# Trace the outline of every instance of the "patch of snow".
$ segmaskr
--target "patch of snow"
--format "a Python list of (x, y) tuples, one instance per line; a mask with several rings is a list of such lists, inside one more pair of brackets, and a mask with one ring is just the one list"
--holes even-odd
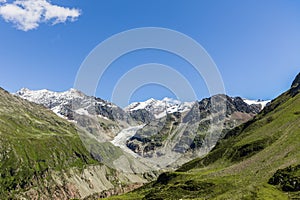
[(154, 117), (157, 119), (164, 117), (167, 115), (166, 112), (162, 112), (158, 114), (154, 114)]
[(136, 133), (137, 131), (138, 130), (144, 127), (144, 125), (140, 125), (138, 126), (134, 126), (124, 129), (120, 132), (118, 134), (111, 142), (113, 145), (118, 146), (123, 150), (128, 153), (134, 156), (134, 157), (138, 157), (138, 155), (131, 150), (126, 146), (126, 141)]
[(126, 106), (125, 110), (135, 111), (134, 110), (146, 109), (146, 107), (150, 105), (154, 104), (159, 100), (156, 100), (152, 98), (150, 99), (149, 99), (144, 102), (135, 102), (131, 104), (127, 107)]
[(87, 110), (83, 108), (78, 108), (80, 109), (75, 110), (76, 113), (80, 115), (90, 115)]
[(51, 109), (56, 115), (57, 115), (62, 118), (67, 119), (67, 117), (66, 117), (60, 113), (61, 108), (59, 107), (61, 106), (56, 106)]
[(110, 119), (104, 116), (100, 115), (97, 116), (99, 117), (106, 120), (110, 120)]
[(256, 104), (257, 106), (257, 104), (262, 106), (262, 110), (270, 101), (271, 100), (255, 100), (243, 99), (244, 102), (249, 105)]

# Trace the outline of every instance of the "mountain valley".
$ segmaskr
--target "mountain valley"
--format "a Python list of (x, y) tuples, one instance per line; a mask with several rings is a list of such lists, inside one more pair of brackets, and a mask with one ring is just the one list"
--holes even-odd
[[(175, 169), (191, 159), (208, 153), (213, 147), (224, 132), (235, 127), (240, 124), (249, 120), (257, 114), (265, 106), (268, 101), (251, 101), (236, 97), (233, 98), (225, 95), (216, 95), (210, 98), (204, 99), (198, 102), (182, 102), (168, 98), (161, 100), (150, 99), (144, 102), (139, 102), (133, 103), (123, 109), (111, 103), (101, 99), (84, 95), (82, 92), (74, 89), (64, 92), (55, 92), (44, 90), (32, 91), (28, 89), (21, 89), (16, 95), (33, 102), (41, 104), (55, 112), (59, 116), (73, 122), (88, 133), (81, 138), (87, 149), (91, 149), (90, 138), (95, 139), (102, 144), (119, 153), (115, 156), (107, 155), (107, 148), (103, 148), (91, 152), (98, 160), (113, 168), (123, 171), (129, 171), (132, 173), (142, 173), (170, 169)], [(120, 156), (122, 154), (123, 163), (130, 163), (135, 162), (135, 164), (122, 164), (121, 168), (119, 162), (115, 162)], [(247, 101), (252, 104), (246, 104)]]
[(157, 180), (146, 185), (132, 192), (122, 196), (112, 197), (108, 199), (300, 199), (299, 178), (300, 151), (299, 147), (300, 127), (300, 119), (299, 115), (300, 107), (300, 75), (299, 73), (293, 82), (289, 90), (270, 102), (263, 110), (251, 120), (236, 127), (230, 130), (218, 141), (216, 145), (207, 155), (195, 159), (183, 165), (175, 171), (162, 173)]
[(74, 89), (64, 92), (54, 92), (46, 90), (32, 91), (28, 89), (22, 89), (13, 95), (1, 89), (1, 103), (0, 107), (1, 125), (1, 183), (1, 196), (9, 198), (42, 199), (62, 199), (79, 198), (91, 199), (120, 194), (131, 190), (157, 178), (159, 174), (172, 170), (176, 170), (183, 164), (195, 158), (206, 155), (226, 133), (239, 125), (252, 119), (261, 111), (268, 101), (251, 101), (236, 97), (230, 97), (226, 95), (217, 95), (194, 102), (183, 102), (166, 98), (162, 100), (151, 99), (145, 102), (134, 103), (123, 109), (111, 103), (99, 98), (88, 96), (81, 92)]

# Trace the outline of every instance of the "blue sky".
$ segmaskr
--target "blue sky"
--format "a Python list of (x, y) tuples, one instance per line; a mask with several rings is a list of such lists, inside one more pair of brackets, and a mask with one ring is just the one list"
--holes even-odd
[[(102, 0), (96, 1), (86, 0), (82, 1), (74, 0), (62, 1), (52, 0), (51, 4), (67, 8), (80, 10), (80, 15), (72, 20), (66, 20), (62, 23), (53, 24), (61, 15), (54, 15), (52, 19), (38, 22), (38, 26), (31, 30), (20, 30), (11, 22), (4, 21), (3, 14), (0, 23), (0, 86), (12, 93), (23, 87), (31, 89), (47, 89), (57, 91), (63, 91), (72, 87), (79, 67), (91, 50), (101, 42), (113, 35), (126, 30), (141, 27), (162, 27), (172, 29), (188, 35), (202, 45), (210, 55), (216, 64), (222, 76), (227, 94), (234, 96), (240, 96), (252, 99), (271, 99), (288, 89), (293, 79), (300, 70), (300, 1), (294, 0), (237, 1), (191, 0), (187, 1), (179, 0), (168, 1), (164, 0)], [(138, 65), (152, 62), (164, 64), (173, 67), (188, 79), (200, 98), (208, 96), (207, 89), (201, 77), (195, 75), (194, 71), (190, 65), (178, 57), (166, 52), (150, 49), (133, 52), (121, 57), (112, 64), (101, 81), (96, 95), (104, 99), (110, 100), (112, 89), (120, 77), (129, 70)], [(175, 97), (168, 89), (157, 85), (147, 85), (134, 92), (131, 101), (141, 101), (152, 97), (160, 99), (166, 96)], [(9, 1), (0, 4), (2, 6), (15, 1)]]

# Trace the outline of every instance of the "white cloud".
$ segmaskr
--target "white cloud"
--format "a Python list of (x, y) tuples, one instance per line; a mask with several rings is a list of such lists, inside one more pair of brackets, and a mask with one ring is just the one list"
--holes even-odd
[(34, 29), (38, 27), (40, 23), (51, 22), (52, 24), (63, 23), (69, 20), (72, 21), (76, 20), (80, 14), (80, 10), (72, 8), (68, 8), (55, 5), (51, 4), (46, 0), (16, 0), (11, 3), (6, 3), (6, 0), (0, 0), (0, 15), (5, 21), (13, 23), (16, 27), (21, 30), (26, 31)]

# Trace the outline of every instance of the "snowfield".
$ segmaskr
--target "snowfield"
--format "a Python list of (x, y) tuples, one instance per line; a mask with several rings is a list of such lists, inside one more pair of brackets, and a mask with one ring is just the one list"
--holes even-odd
[(249, 105), (256, 104), (258, 104), (262, 106), (261, 110), (271, 101), (269, 100), (255, 100), (243, 99), (243, 101)]
[(138, 155), (131, 150), (126, 146), (126, 141), (136, 133), (137, 131), (138, 130), (144, 127), (144, 125), (140, 125), (138, 126), (134, 126), (124, 129), (119, 133), (118, 134), (111, 142), (113, 145), (118, 146), (123, 150), (128, 153), (134, 156), (134, 157), (138, 157), (140, 155)]

